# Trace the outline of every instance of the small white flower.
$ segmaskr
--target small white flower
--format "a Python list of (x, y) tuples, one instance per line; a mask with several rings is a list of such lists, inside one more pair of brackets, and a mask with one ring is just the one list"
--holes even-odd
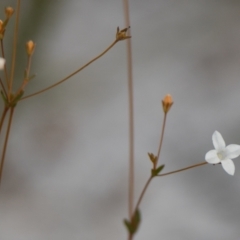
[(226, 147), (226, 145), (224, 139), (223, 139), (221, 134), (217, 131), (215, 131), (212, 136), (212, 138), (213, 144), (215, 149), (213, 150), (208, 151), (205, 156), (205, 159), (208, 163), (213, 164), (221, 163), (223, 168), (228, 174), (233, 175), (234, 175), (235, 170), (235, 166), (232, 160), (240, 155), (240, 145), (235, 144), (231, 144)]
[(0, 70), (4, 69), (5, 62), (6, 60), (4, 58), (0, 57)]

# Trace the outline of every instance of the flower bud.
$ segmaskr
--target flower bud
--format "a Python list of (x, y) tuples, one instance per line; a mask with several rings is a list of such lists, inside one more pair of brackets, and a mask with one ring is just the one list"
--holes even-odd
[(11, 7), (6, 7), (5, 10), (6, 17), (9, 18), (13, 15), (14, 11), (15, 10)]
[(152, 153), (148, 153), (149, 158), (153, 164), (155, 167), (155, 165), (157, 161), (157, 156), (156, 156)]
[(121, 41), (119, 40), (124, 40), (130, 38), (132, 37), (130, 36), (129, 35), (128, 37), (127, 32), (130, 27), (120, 30), (119, 27), (117, 27), (116, 40)]
[(0, 57), (0, 70), (4, 69), (4, 67), (6, 60), (4, 58)]
[(5, 21), (4, 23), (1, 19), (0, 21), (0, 40), (2, 40), (4, 36), (5, 30)]
[(171, 95), (169, 94), (167, 94), (162, 101), (163, 110), (165, 114), (168, 112), (173, 104), (173, 100)]
[(4, 21), (0, 20), (0, 32), (2, 32), (4, 28), (3, 22)]
[(27, 42), (26, 45), (26, 50), (28, 55), (31, 56), (33, 54), (35, 47), (36, 44), (32, 41), (31, 40)]

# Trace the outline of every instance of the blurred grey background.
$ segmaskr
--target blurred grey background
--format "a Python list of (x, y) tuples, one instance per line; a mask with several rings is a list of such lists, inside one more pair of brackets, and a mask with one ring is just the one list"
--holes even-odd
[[(0, 192), (0, 240), (57, 240), (128, 239), (121, 220), (127, 216), (128, 138), (128, 112), (126, 58), (126, 42), (120, 42), (102, 58), (68, 81), (54, 89), (19, 103), (15, 113)], [(157, 152), (162, 119), (161, 99), (168, 93), (172, 93), (174, 104), (168, 118), (160, 163), (166, 164), (164, 172), (175, 170), (204, 161), (205, 153), (213, 148), (211, 137), (216, 129), (222, 134), (227, 144), (233, 143), (240, 144), (240, 2), (236, 0), (169, 0), (130, 1), (131, 26), (133, 49), (134, 99), (135, 105), (136, 201), (148, 176), (151, 165), (146, 152)], [(26, 60), (24, 43), (30, 39), (37, 42), (31, 72), (38, 74), (27, 86), (26, 95), (49, 86), (66, 76), (103, 51), (114, 39), (117, 26), (124, 27), (122, 1), (98, 0), (66, 1), (22, 0), (17, 63), (16, 86), (20, 85)], [(143, 219), (135, 240), (170, 240), (240, 240), (240, 160), (235, 158), (236, 172), (234, 177), (230, 176), (219, 166), (207, 165), (163, 178), (155, 179), (150, 186), (140, 207)], [(7, 29), (5, 43), (7, 54), (11, 54), (13, 18)], [(0, 4), (0, 18), (4, 17), (3, 6), (15, 6), (15, 1), (2, 0)]]

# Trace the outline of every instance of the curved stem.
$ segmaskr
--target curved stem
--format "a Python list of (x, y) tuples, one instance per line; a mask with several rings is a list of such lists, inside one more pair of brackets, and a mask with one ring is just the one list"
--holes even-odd
[(135, 207), (134, 212), (135, 213), (139, 207), (140, 204), (147, 189), (150, 183), (153, 178), (154, 177), (150, 176), (146, 183), (145, 184), (145, 185), (141, 193), (137, 203)]
[(188, 167), (173, 171), (158, 175), (156, 175), (160, 177), (169, 175), (180, 172), (193, 168), (207, 164), (207, 162), (201, 162), (203, 163), (196, 164)]
[(6, 152), (8, 140), (10, 132), (11, 125), (13, 117), (14, 109), (15, 108), (11, 108), (10, 113), (8, 124), (7, 130), (4, 143), (2, 155), (1, 159), (0, 170), (0, 185), (1, 183), (2, 175), (4, 163)]
[(111, 49), (118, 41), (119, 40), (115, 40), (109, 47), (96, 57), (94, 58), (86, 64), (66, 77), (58, 82), (46, 88), (34, 93), (20, 99), (19, 101), (26, 99), (39, 94), (48, 90), (55, 87), (60, 84), (64, 82), (82, 70), (95, 61), (101, 57)]

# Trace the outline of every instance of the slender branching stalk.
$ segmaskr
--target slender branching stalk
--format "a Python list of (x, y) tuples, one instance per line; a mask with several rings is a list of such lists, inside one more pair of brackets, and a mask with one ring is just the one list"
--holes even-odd
[[(145, 194), (147, 189), (151, 182), (154, 177), (152, 174), (151, 175), (146, 182), (141, 193), (139, 197), (133, 213), (131, 217), (132, 219), (134, 215), (138, 209), (143, 198)], [(161, 131), (160, 140), (158, 150), (158, 157), (159, 159), (162, 144), (163, 142), (164, 133), (166, 125), (166, 121), (167, 113), (164, 113), (164, 117)], [(131, 240), (133, 239), (133, 234), (130, 233), (128, 239)], [(154, 164), (154, 169), (156, 169), (157, 165), (156, 166), (157, 162), (157, 160)]]
[(26, 67), (24, 79), (21, 86), (19, 88), (15, 95), (16, 97), (20, 95), (19, 94), (23, 91), (25, 87), (28, 83), (30, 79), (29, 78), (31, 64), (32, 58), (32, 54), (30, 54), (29, 56), (28, 54), (27, 63), (27, 67)]
[(100, 54), (84, 65), (66, 77), (54, 84), (46, 88), (34, 93), (27, 96), (21, 98), (19, 101), (29, 98), (44, 92), (52, 88), (53, 88), (69, 79), (92, 63), (101, 57), (111, 49), (119, 40), (117, 38), (111, 45)]
[(8, 123), (7, 130), (4, 143), (1, 159), (0, 168), (0, 184), (1, 186), (1, 182), (3, 170), (4, 163), (7, 147), (10, 131), (12, 121), (13, 117), (14, 109), (16, 108), (12, 107), (11, 107), (9, 119)]
[(188, 167), (173, 171), (158, 175), (157, 176), (161, 177), (169, 175), (180, 172), (193, 168), (201, 166), (207, 164), (206, 160), (205, 162), (203, 162), (198, 164), (192, 165)]
[[(1, 54), (4, 59), (1, 58), (1, 64), (0, 68), (4, 69), (6, 81), (7, 82), (3, 83), (1, 79), (0, 80), (1, 93), (4, 104), (4, 109), (1, 116), (0, 121), (0, 133), (9, 108), (10, 110), (10, 115), (9, 119), (2, 153), (1, 157), (0, 168), (0, 183), (1, 181), (2, 175), (6, 152), (10, 130), (14, 111), (14, 109), (18, 102), (21, 100), (29, 98), (46, 91), (62, 83), (70, 78), (104, 55), (118, 42), (132, 37), (128, 33), (128, 28), (120, 30), (119, 27), (117, 28), (116, 37), (114, 41), (103, 52), (81, 67), (61, 80), (54, 84), (44, 89), (29, 95), (25, 97), (23, 97), (25, 87), (34, 76), (30, 76), (30, 69), (31, 65), (32, 57), (35, 47), (35, 43), (31, 40), (26, 43), (26, 52), (28, 56), (26, 68), (24, 72), (24, 77), (22, 83), (16, 92), (14, 94), (13, 87), (14, 75), (15, 69), (17, 49), (17, 43), (19, 22), (20, 12), (20, 8), (21, 0), (17, 0), (16, 13), (16, 18), (14, 31), (12, 57), (10, 76), (8, 79), (6, 64), (5, 64), (3, 40), (7, 24), (10, 18), (14, 14), (14, 9), (10, 7), (5, 8), (6, 19), (4, 21), (0, 21), (0, 48)], [(7, 88), (3, 85), (7, 85)]]
[(150, 176), (146, 182), (144, 187), (140, 195), (134, 210), (135, 213), (139, 207), (142, 200), (148, 187), (150, 183), (153, 178), (153, 176)]

